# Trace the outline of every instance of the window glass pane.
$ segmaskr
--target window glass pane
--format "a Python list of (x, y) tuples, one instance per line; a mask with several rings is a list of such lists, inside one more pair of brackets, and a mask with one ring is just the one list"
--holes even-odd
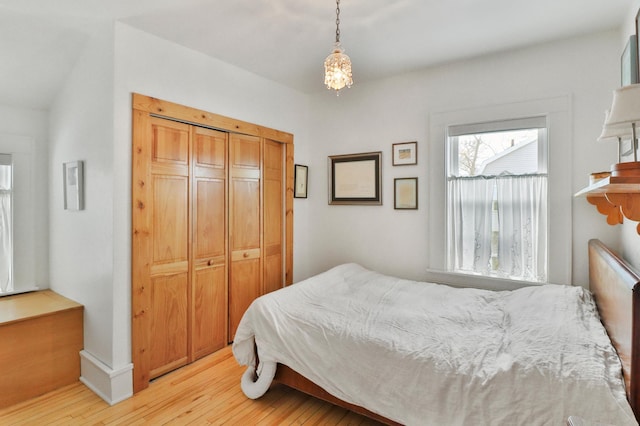
[(462, 135), (458, 137), (458, 155), (457, 168), (453, 172), (455, 176), (476, 176), (481, 175), (488, 176), (506, 174), (528, 174), (538, 172), (538, 129), (521, 130), (483, 133)]
[(13, 283), (13, 254), (12, 197), (12, 176), (11, 155), (0, 154), (0, 294), (13, 292), (14, 288)]
[(12, 167), (5, 165), (0, 165), (0, 190), (11, 190), (12, 186)]

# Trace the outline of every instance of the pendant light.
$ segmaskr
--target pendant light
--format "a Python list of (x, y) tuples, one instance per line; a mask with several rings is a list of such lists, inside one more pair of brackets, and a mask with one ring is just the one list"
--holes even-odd
[(340, 45), (340, 0), (336, 0), (336, 38), (333, 52), (324, 61), (325, 77), (324, 82), (329, 90), (335, 90), (337, 95), (342, 88), (346, 87), (350, 88), (353, 83), (351, 65), (351, 60), (344, 52)]

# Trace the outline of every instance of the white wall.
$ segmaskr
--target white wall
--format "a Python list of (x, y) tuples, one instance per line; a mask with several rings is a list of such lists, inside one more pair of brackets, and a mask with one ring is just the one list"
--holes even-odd
[[(346, 261), (354, 261), (386, 273), (414, 279), (425, 279), (429, 236), (427, 216), (429, 145), (442, 142), (429, 140), (429, 116), (433, 113), (567, 95), (572, 99), (573, 140), (560, 140), (553, 143), (573, 144), (573, 155), (565, 160), (572, 170), (561, 178), (572, 180), (573, 192), (564, 195), (570, 197), (588, 183), (588, 174), (595, 170), (607, 169), (616, 156), (616, 148), (595, 143), (601, 129), (604, 110), (610, 102), (611, 88), (619, 81), (619, 32), (605, 32), (555, 43), (454, 63), (369, 84), (357, 85), (357, 64), (353, 64), (355, 85), (339, 97), (324, 94), (313, 97), (311, 104), (310, 162), (310, 237), (314, 256), (313, 273)], [(327, 206), (327, 155), (369, 151), (383, 151), (383, 206)], [(573, 283), (587, 284), (587, 240), (596, 236), (607, 243), (617, 244), (617, 235), (584, 199), (574, 199), (572, 211), (551, 211), (552, 215), (570, 215), (573, 225)], [(393, 211), (393, 177), (419, 177), (419, 211)], [(391, 167), (391, 143), (418, 140), (418, 166)]]
[[(625, 219), (623, 224), (620, 228), (620, 235), (622, 242), (622, 246), (620, 250), (626, 260), (630, 262), (634, 267), (640, 271), (640, 234), (637, 229), (638, 223)], [(640, 7), (640, 1), (636, 1), (629, 11), (621, 36), (620, 42), (618, 48), (620, 55), (625, 47), (631, 35), (635, 34), (635, 22), (634, 18)], [(611, 105), (612, 95), (610, 95), (607, 109)], [(610, 90), (616, 89), (617, 85), (613, 85)]]
[[(28, 211), (24, 212), (16, 211), (14, 235), (16, 247), (14, 263), (16, 270), (16, 291), (30, 289), (36, 286), (40, 289), (49, 288), (49, 260), (48, 183), (48, 115), (47, 111), (0, 105), (0, 151), (7, 153), (4, 149), (11, 145), (25, 157), (30, 164), (31, 169), (30, 176), (28, 200), (26, 207)], [(17, 148), (16, 144), (30, 145)], [(26, 153), (31, 150), (31, 154)]]
[[(50, 186), (50, 269), (52, 289), (85, 305), (85, 348), (82, 359), (84, 381), (109, 402), (116, 402), (131, 393), (131, 381), (122, 382), (131, 363), (131, 264), (131, 93), (136, 92), (293, 133), (297, 162), (307, 163), (307, 98), (301, 94), (229, 65), (118, 23), (109, 23), (96, 30), (56, 99), (51, 111)], [(85, 161), (85, 209), (77, 212), (63, 211), (62, 163), (76, 160)], [(308, 269), (307, 212), (302, 200), (296, 200), (294, 223), (294, 279)]]
[[(73, 70), (58, 94), (50, 111), (50, 153), (49, 166), (50, 271), (51, 289), (84, 305), (84, 349), (108, 366), (114, 366), (113, 339), (114, 328), (113, 295), (113, 106), (113, 58), (112, 27), (110, 23), (96, 29), (96, 35), (88, 41)], [(78, 160), (84, 161), (85, 193), (85, 209), (80, 211), (64, 210), (62, 163)]]

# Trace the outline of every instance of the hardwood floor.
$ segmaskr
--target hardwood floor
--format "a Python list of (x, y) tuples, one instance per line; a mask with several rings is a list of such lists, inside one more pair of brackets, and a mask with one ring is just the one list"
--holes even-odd
[(133, 397), (111, 407), (79, 382), (24, 402), (0, 410), (0, 425), (140, 425), (144, 424), (161, 425), (206, 425), (210, 424), (247, 425), (288, 425), (292, 424), (317, 425), (380, 425), (374, 421), (280, 385), (275, 385), (259, 400), (248, 400), (240, 390), (240, 378), (244, 370), (233, 358), (230, 346), (194, 363), (156, 379), (150, 386)]

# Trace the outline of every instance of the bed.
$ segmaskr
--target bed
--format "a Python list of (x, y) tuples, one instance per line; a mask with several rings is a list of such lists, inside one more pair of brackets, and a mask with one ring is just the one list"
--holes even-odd
[(591, 293), (580, 287), (550, 285), (530, 287), (507, 292), (457, 288), (384, 276), (354, 264), (342, 265), (307, 280), (257, 299), (245, 313), (234, 339), (233, 352), (239, 363), (248, 366), (241, 383), (246, 396), (259, 399), (274, 380), (390, 424), (562, 424), (572, 415), (589, 421), (622, 425), (637, 424), (634, 416), (638, 403), (637, 381), (632, 376), (638, 351), (634, 351), (634, 336), (636, 286), (640, 279), (618, 256), (594, 239), (589, 244)]

